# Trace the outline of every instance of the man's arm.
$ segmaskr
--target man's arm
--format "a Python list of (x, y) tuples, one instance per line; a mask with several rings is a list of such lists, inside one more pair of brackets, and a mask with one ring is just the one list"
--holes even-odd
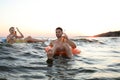
[(72, 41), (68, 39), (67, 42), (72, 48), (76, 48), (76, 44)]
[(52, 40), (49, 45), (51, 47), (53, 47), (53, 44), (54, 40)]
[(68, 37), (64, 32), (64, 35), (67, 41), (66, 41), (72, 48), (76, 48), (76, 44), (68, 38)]

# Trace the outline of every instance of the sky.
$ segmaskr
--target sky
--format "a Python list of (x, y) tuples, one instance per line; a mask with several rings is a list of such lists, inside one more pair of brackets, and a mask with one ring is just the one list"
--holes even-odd
[(41, 37), (47, 36), (52, 37), (50, 36), (55, 36), (55, 28), (58, 27), (62, 27), (65, 33), (69, 36), (90, 36), (105, 32), (112, 31), (116, 31), (120, 30), (120, 1), (118, 0), (0, 0), (0, 36), (7, 36), (9, 33), (9, 29), (11, 26), (16, 27), (18, 27), (22, 33), (26, 36), (36, 36)]

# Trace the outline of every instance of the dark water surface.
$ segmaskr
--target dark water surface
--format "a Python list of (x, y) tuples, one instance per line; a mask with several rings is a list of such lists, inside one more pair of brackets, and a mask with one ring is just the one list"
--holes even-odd
[(11, 45), (3, 43), (0, 44), (0, 80), (120, 80), (120, 38), (118, 37), (114, 37), (108, 38), (102, 37), (104, 38), (78, 38), (72, 39), (77, 45), (80, 50), (82, 51), (81, 54), (75, 56), (71, 59), (65, 59), (60, 57), (60, 58), (54, 60), (53, 65), (52, 67), (48, 67), (46, 61), (47, 59), (46, 54), (44, 50), (44, 46), (45, 47), (48, 45), (49, 41), (44, 43), (45, 44), (39, 43), (16, 43)]

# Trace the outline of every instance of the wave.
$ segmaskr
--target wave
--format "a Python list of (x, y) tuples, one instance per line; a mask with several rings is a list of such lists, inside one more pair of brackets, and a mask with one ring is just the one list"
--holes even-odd
[(78, 48), (82, 51), (79, 55), (74, 56), (72, 59), (68, 59), (62, 58), (60, 57), (54, 60), (53, 65), (52, 67), (48, 67), (46, 62), (47, 58), (47, 56), (44, 50), (44, 49), (48, 44), (48, 42), (44, 43), (45, 44), (39, 43), (20, 43), (12, 44), (12, 45), (4, 43), (0, 43), (0, 80), (27, 80), (25, 79), (32, 80), (36, 79), (43, 80), (87, 80), (97, 80), (95, 79), (102, 80), (119, 80), (120, 78), (120, 74), (119, 76), (120, 71), (120, 67), (119, 69), (120, 63), (120, 48), (119, 50), (120, 44), (119, 45), (120, 38), (118, 37), (114, 37), (110, 38), (84, 38), (70, 39), (72, 40), (76, 43)]

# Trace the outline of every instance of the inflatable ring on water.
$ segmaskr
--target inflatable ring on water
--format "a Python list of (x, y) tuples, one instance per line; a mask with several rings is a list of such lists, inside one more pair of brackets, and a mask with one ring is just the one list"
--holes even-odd
[(7, 41), (6, 38), (2, 38), (2, 41), (0, 42), (5, 43)]
[[(73, 55), (80, 54), (81, 51), (77, 48), (76, 48), (72, 49), (72, 51)], [(47, 46), (46, 48), (45, 46), (45, 51), (48, 52), (52, 47), (51, 46)]]

